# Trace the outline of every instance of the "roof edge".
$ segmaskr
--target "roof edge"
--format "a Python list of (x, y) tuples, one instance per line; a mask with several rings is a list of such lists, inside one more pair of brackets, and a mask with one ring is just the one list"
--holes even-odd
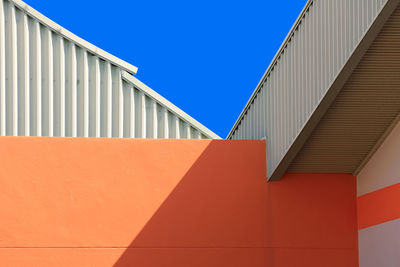
[(63, 36), (65, 38), (88, 50), (90, 52), (98, 56), (103, 59), (111, 62), (129, 73), (136, 74), (138, 69), (137, 67), (131, 64), (126, 62), (115, 56), (103, 50), (83, 39), (74, 34), (66, 29), (45, 16), (24, 2), (20, 0), (8, 0), (26, 13), (39, 21), (44, 25)]
[(297, 154), (300, 151), (304, 144), (311, 135), (313, 131), (334, 101), (353, 71), (360, 61), (393, 12), (399, 4), (400, 0), (388, 0), (379, 13), (351, 54), (349, 58), (329, 87), (325, 94), (304, 125), (292, 144), (284, 154), (284, 156), (279, 163), (268, 179), (270, 181), (275, 181), (280, 179), (286, 171)]
[(132, 84), (136, 87), (141, 90), (147, 95), (155, 100), (170, 111), (174, 113), (183, 120), (190, 124), (190, 125), (198, 130), (203, 134), (212, 139), (222, 139), (218, 135), (213, 132), (196, 120), (179, 108), (162, 96), (132, 75), (125, 71), (122, 71), (122, 78), (127, 82)]
[(274, 57), (256, 87), (246, 104), (227, 136), (226, 139), (230, 138), (237, 127), (239, 123), (249, 108), (252, 102), (260, 90), (261, 85), (263, 84), (269, 74), (277, 63), (279, 58), (284, 51), (295, 32), (305, 16), (305, 14), (309, 9), (313, 3), (314, 0), (308, 0), (287, 35)]

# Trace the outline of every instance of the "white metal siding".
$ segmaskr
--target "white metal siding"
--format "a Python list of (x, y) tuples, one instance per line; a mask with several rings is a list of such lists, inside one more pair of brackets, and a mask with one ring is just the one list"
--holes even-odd
[[(46, 23), (36, 18), (43, 16), (18, 0), (0, 0), (0, 135), (94, 137), (161, 138), (219, 138), (219, 137), (143, 84), (130, 74), (136, 71), (131, 65), (124, 63), (103, 51), (101, 55), (96, 53), (98, 49), (77, 37), (78, 43), (71, 39), (72, 34), (68, 32), (68, 36), (62, 33), (67, 31), (61, 28), (54, 29), (57, 25), (46, 18)], [(36, 17), (28, 12), (35, 12)], [(49, 24), (56, 25), (52, 28)]]
[(333, 1), (323, 0), (310, 0), (293, 27), (281, 48), (278, 52), (228, 136), (229, 139), (267, 139), (267, 166), (268, 178), (272, 174), (329, 88), (333, 81), (388, 0), (337, 0)]

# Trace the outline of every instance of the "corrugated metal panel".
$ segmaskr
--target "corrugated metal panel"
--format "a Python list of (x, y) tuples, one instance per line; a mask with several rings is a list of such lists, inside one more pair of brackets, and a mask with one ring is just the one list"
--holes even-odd
[[(267, 168), (268, 178), (272, 175), (329, 89), (363, 37), (388, 1), (384, 0), (340, 0), (334, 1), (310, 0), (306, 5), (253, 94), (228, 136), (232, 139), (260, 139), (266, 137), (267, 141)], [(260, 112), (264, 113), (265, 124), (255, 123)]]
[(400, 6), (393, 13), (343, 87), (333, 103), (325, 114), (291, 164), (288, 171), (295, 172), (329, 172), (356, 173), (367, 157), (376, 146), (377, 142), (381, 139), (387, 128), (399, 119), (400, 107)]
[(220, 138), (212, 132), (132, 76), (137, 68), (97, 48), (62, 28), (19, 0), (0, 0), (0, 135), (95, 137), (166, 138)]

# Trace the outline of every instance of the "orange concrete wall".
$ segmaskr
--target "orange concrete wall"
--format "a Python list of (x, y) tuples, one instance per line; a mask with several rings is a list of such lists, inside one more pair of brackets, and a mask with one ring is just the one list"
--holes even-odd
[(357, 239), (355, 181), (354, 176), (335, 174), (288, 174), (279, 182), (267, 183), (265, 177), (265, 143), (261, 141), (160, 140), (105, 139), (83, 138), (44, 138), (0, 137), (0, 266), (216, 266), (357, 266)]

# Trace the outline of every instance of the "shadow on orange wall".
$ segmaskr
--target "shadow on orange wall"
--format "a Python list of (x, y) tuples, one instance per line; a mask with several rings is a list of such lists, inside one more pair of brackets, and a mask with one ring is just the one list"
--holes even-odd
[(257, 141), (239, 142), (211, 142), (140, 232), (114, 266), (308, 266), (358, 266), (355, 177), (347, 174), (312, 174), (288, 173), (280, 182), (266, 183), (265, 152)]
[(62, 138), (8, 138), (0, 138), (1, 153), (0, 194), (0, 261), (1, 265), (83, 266), (229, 266), (357, 266), (357, 238), (355, 177), (344, 174), (288, 174), (279, 182), (267, 183), (265, 176), (265, 141), (151, 140)]
[(118, 261), (116, 266), (142, 265), (149, 266), (263, 266), (266, 260), (265, 249), (268, 229), (265, 227), (267, 223), (266, 210), (265, 143), (258, 141), (212, 141), (202, 153), (155, 213), (135, 238), (130, 247)]

